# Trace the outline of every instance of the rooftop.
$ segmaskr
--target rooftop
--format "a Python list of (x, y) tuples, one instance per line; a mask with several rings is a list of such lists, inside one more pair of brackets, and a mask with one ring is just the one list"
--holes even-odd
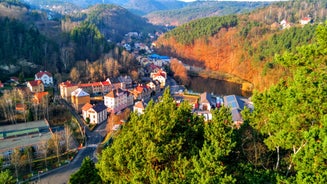
[(51, 133), (49, 129), (49, 126), (45, 120), (39, 120), (41, 121), (36, 121), (24, 123), (16, 124), (12, 125), (0, 126), (0, 152), (4, 152), (15, 148), (19, 148), (33, 145), (38, 144), (41, 142), (49, 140), (51, 137)]
[(41, 71), (36, 74), (37, 78), (40, 78), (44, 75), (48, 75), (46, 76), (52, 77), (52, 74), (46, 71)]
[(80, 97), (87, 96), (91, 96), (89, 94), (82, 89), (80, 88), (77, 89), (70, 94), (73, 96)]

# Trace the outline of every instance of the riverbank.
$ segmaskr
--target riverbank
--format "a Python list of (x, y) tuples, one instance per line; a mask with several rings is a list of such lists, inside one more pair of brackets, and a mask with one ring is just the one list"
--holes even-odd
[(231, 74), (218, 71), (214, 71), (205, 69), (199, 67), (189, 66), (185, 66), (188, 72), (188, 75), (191, 77), (201, 77), (206, 79), (207, 78), (225, 81), (228, 82), (239, 84), (241, 85), (241, 90), (247, 93), (252, 93), (253, 89), (254, 89), (254, 85), (248, 81), (245, 80), (237, 76)]

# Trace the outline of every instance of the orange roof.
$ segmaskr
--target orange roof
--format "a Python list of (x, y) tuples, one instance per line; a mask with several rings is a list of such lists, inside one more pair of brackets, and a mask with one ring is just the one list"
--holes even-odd
[(36, 86), (40, 86), (38, 85), (43, 84), (41, 80), (35, 80), (33, 81), (29, 81), (28, 84), (29, 82), (31, 86), (35, 87)]
[(108, 81), (104, 81), (100, 83), (102, 83), (102, 85), (107, 86), (109, 86), (111, 83)]
[(308, 17), (305, 17), (301, 19), (304, 21), (310, 21), (312, 19)]
[(91, 83), (82, 83), (77, 86), (81, 87), (89, 87), (98, 86), (102, 86), (102, 82), (95, 82)]
[(34, 98), (36, 103), (37, 103), (41, 102), (43, 97), (49, 94), (47, 93), (49, 92), (38, 92), (34, 94)]
[(71, 87), (72, 86), (76, 86), (76, 84), (72, 84), (71, 81), (66, 80), (68, 81), (64, 82), (63, 82), (59, 85), (62, 86)]
[(94, 106), (89, 103), (87, 103), (82, 107), (82, 111), (86, 111), (93, 107)]
[(145, 109), (145, 104), (141, 101), (137, 101), (139, 102), (136, 102), (134, 106), (141, 109)]
[(26, 110), (26, 107), (28, 107), (24, 104), (16, 104), (16, 110), (18, 111), (22, 111)]
[(92, 87), (92, 83), (80, 83), (82, 84), (78, 84), (78, 86), (79, 88), (84, 87)]

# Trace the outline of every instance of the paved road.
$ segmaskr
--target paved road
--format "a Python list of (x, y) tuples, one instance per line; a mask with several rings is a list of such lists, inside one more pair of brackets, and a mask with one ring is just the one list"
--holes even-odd
[(80, 167), (83, 160), (86, 156), (89, 156), (93, 161), (97, 162), (96, 153), (96, 147), (103, 139), (106, 135), (105, 126), (106, 128), (106, 122), (104, 122), (99, 125), (92, 131), (89, 130), (88, 127), (84, 127), (84, 124), (80, 121), (81, 119), (78, 114), (72, 110), (70, 106), (66, 103), (64, 103), (71, 111), (71, 112), (74, 116), (78, 116), (76, 119), (77, 119), (85, 131), (87, 139), (85, 146), (85, 147), (80, 150), (72, 162), (67, 165), (48, 172), (47, 173), (39, 174), (41, 175), (34, 178), (36, 179), (30, 183), (51, 184), (67, 184), (71, 174), (77, 171)]

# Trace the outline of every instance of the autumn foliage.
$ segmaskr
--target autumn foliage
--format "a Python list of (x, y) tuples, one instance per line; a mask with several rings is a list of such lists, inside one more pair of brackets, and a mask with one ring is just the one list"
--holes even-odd
[(189, 79), (186, 68), (185, 67), (181, 62), (174, 58), (174, 59), (171, 60), (171, 62), (170, 67), (172, 71), (174, 74), (174, 78), (183, 84), (186, 85), (189, 83)]
[[(300, 25), (299, 20), (312, 12), (319, 12), (314, 21), (322, 21), (326, 12), (321, 3), (317, 3), (315, 7), (311, 4), (304, 2), (299, 3), (295, 2), (287, 2), (273, 5), (259, 10), (253, 13), (240, 15), (236, 18), (231, 16), (221, 19), (206, 18), (197, 20), (178, 27), (159, 39), (156, 44), (159, 53), (171, 55), (192, 66), (200, 66), (211, 70), (223, 72), (235, 75), (253, 84), (255, 89), (263, 90), (274, 84), (280, 79), (287, 75), (284, 70), (274, 64), (274, 59), (275, 55), (280, 55), (287, 51), (295, 51), (298, 46), (305, 45), (312, 42), (316, 26), (308, 24), (307, 26)], [(291, 29), (282, 29), (279, 24), (284, 18), (291, 23)], [(210, 25), (224, 25), (219, 28)], [(192, 30), (198, 30), (193, 35)], [(220, 23), (210, 21), (223, 21)], [(227, 24), (223, 22), (231, 22), (233, 23)]]

